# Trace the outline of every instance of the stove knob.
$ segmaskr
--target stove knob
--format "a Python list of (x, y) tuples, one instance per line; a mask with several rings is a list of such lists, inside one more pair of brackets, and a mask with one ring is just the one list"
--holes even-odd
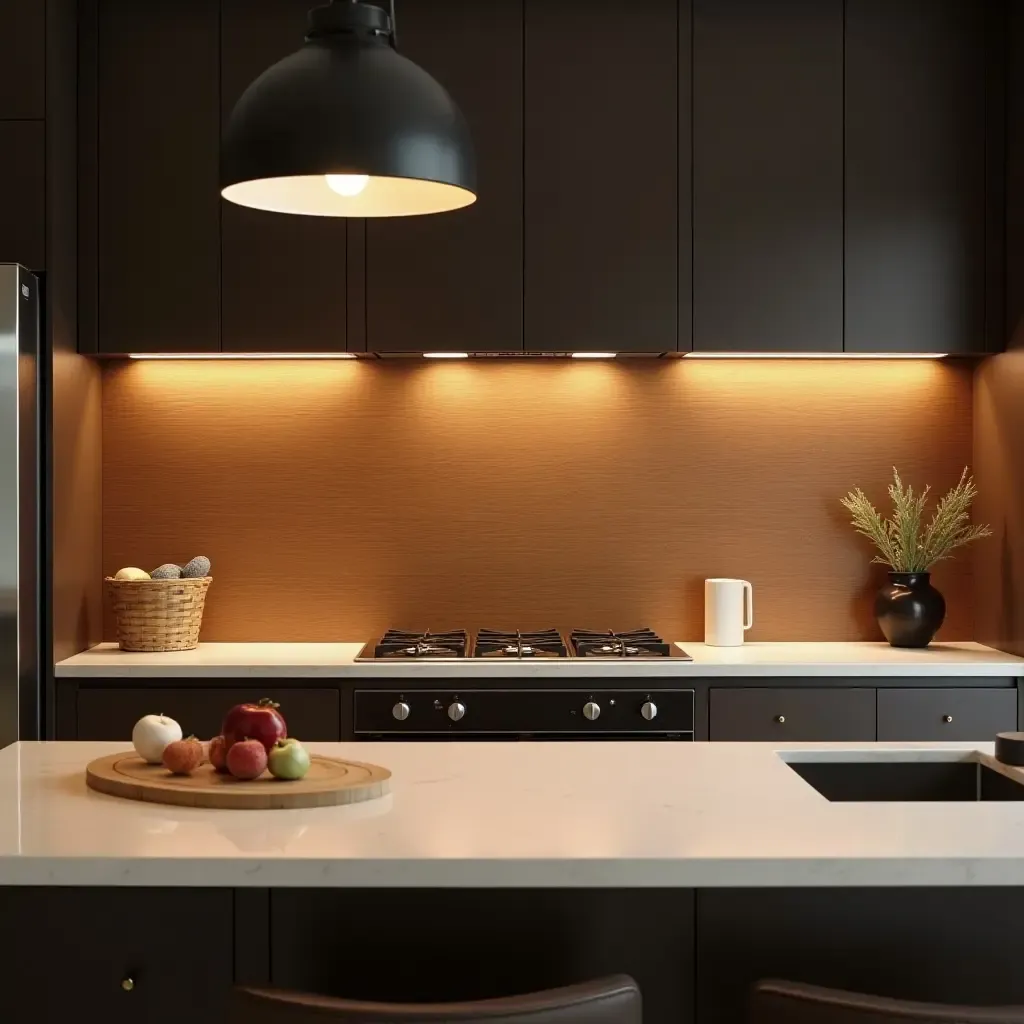
[(592, 701), (588, 701), (583, 708), (583, 714), (586, 719), (593, 722), (599, 718), (601, 711), (600, 706), (596, 703)]
[(410, 707), (405, 701), (400, 701), (393, 706), (392, 711), (393, 718), (399, 721), (403, 721), (407, 719), (410, 713)]
[(645, 720), (650, 721), (656, 717), (658, 713), (657, 705), (648, 699), (641, 707), (641, 715)]
[(458, 701), (454, 701), (448, 708), (447, 712), (450, 719), (456, 722), (462, 719), (466, 712), (466, 708), (464, 704)]

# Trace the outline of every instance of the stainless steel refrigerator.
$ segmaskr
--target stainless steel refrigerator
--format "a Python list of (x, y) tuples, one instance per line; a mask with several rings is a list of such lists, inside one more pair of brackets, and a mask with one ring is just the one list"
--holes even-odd
[(20, 738), (37, 738), (40, 734), (40, 618), (38, 601), (41, 567), (39, 553), (40, 489), (39, 356), (40, 319), (39, 280), (21, 265), (0, 263), (0, 748)]

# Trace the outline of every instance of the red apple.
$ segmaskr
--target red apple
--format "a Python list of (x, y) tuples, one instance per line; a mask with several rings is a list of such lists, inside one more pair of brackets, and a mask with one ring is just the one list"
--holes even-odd
[(200, 765), (203, 760), (203, 746), (193, 735), (185, 739), (172, 742), (165, 747), (162, 755), (163, 765), (174, 774), (188, 774)]
[(267, 753), (272, 749), (275, 743), (287, 736), (287, 729), (285, 721), (278, 709), (279, 705), (267, 698), (262, 698), (257, 704), (247, 703), (237, 705), (230, 710), (225, 717), (222, 726), (222, 731), (228, 750), (235, 744), (245, 739), (254, 739), (262, 743)]
[(225, 739), (223, 735), (218, 735), (211, 740), (209, 744), (208, 756), (211, 764), (218, 773), (227, 773), (226, 757), (227, 753), (227, 747)]
[(231, 774), (237, 778), (246, 780), (255, 779), (265, 771), (268, 761), (266, 749), (260, 741), (255, 739), (243, 739), (231, 745), (227, 754), (227, 766)]

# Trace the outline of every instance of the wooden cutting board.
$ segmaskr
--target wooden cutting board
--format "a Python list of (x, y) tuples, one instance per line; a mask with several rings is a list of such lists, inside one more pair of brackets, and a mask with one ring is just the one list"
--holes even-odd
[(267, 772), (256, 780), (239, 780), (217, 772), (207, 762), (188, 775), (174, 775), (161, 765), (148, 764), (132, 750), (96, 759), (87, 766), (86, 779), (88, 787), (104, 793), (133, 800), (208, 808), (261, 810), (317, 807), (355, 803), (377, 798), (388, 792), (390, 771), (377, 765), (312, 755), (310, 768), (304, 779), (287, 781), (275, 779)]

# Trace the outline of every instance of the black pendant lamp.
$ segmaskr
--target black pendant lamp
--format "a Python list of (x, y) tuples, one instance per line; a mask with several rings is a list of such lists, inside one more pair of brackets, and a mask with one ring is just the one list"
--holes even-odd
[(285, 213), (326, 216), (383, 217), (436, 213), (461, 208), (476, 201), (475, 162), (469, 131), (461, 112), (441, 84), (395, 49), (394, 0), (389, 11), (358, 0), (337, 0), (310, 11), (306, 44), (252, 81), (233, 109), (222, 143), (222, 196), (240, 205)]

